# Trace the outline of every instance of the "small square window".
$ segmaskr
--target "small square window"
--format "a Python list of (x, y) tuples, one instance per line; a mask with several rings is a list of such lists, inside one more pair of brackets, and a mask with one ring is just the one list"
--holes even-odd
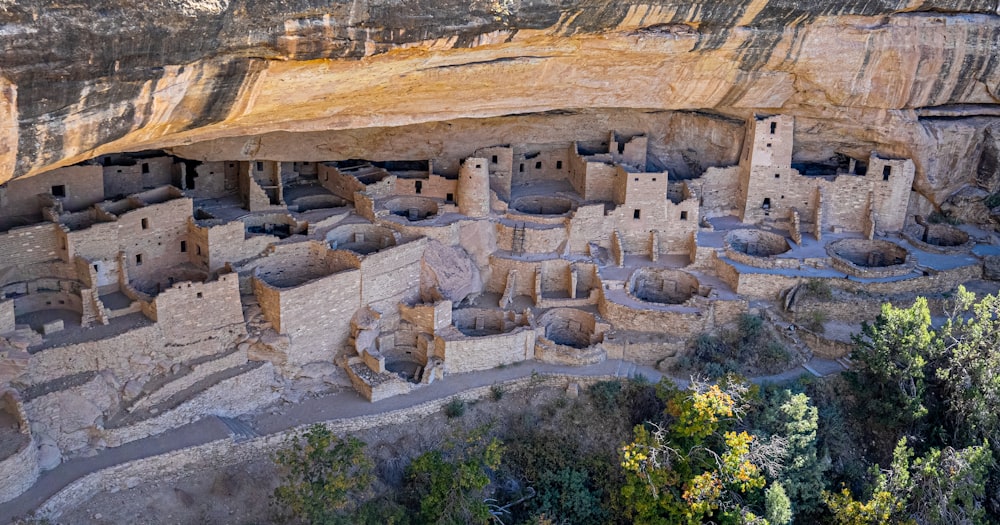
[(235, 166), (234, 163), (229, 163), (229, 167), (232, 168), (236, 167)]
[(197, 292), (196, 297), (200, 299), (203, 298), (203, 293), (201, 292)]
[(256, 171), (262, 172), (264, 170), (264, 166), (263, 162), (259, 161), (257, 161), (256, 164)]
[(144, 175), (150, 173), (150, 168), (148, 163), (142, 163), (141, 171)]
[(542, 167), (542, 163), (541, 161), (537, 161), (535, 164), (535, 169), (541, 169)]
[(142, 255), (140, 254), (136, 254), (135, 257), (135, 262), (137, 266), (140, 265), (142, 265)]
[(652, 181), (654, 182), (658, 179), (654, 177), (653, 179), (652, 177)]
[(51, 187), (51, 194), (56, 197), (66, 197), (66, 189), (65, 185), (55, 185)]
[(637, 182), (639, 181), (639, 178), (635, 177), (637, 178), (634, 178), (634, 181)]
[(556, 162), (556, 169), (562, 169), (563, 165), (563, 163), (561, 160)]
[(635, 209), (633, 213), (633, 219), (637, 220), (640, 219), (641, 214), (641, 210), (637, 209)]
[(687, 220), (688, 218), (688, 212), (686, 211), (681, 211), (680, 214), (680, 220)]
[(497, 155), (493, 155), (491, 158), (491, 162), (495, 164), (498, 162), (498, 157)]
[(481, 164), (476, 164), (475, 167), (476, 169), (480, 169), (481, 168)]
[(774, 178), (777, 179), (781, 178), (780, 177), (780, 174), (776, 173), (775, 175), (774, 173)]
[(144, 229), (148, 229), (149, 227), (149, 222), (148, 218), (142, 218), (141, 221), (141, 228)]
[(772, 146), (772, 144), (771, 143), (767, 143), (766, 146), (767, 148), (771, 148)]
[(446, 196), (446, 201), (449, 202), (453, 202), (454, 200), (454, 194), (452, 193), (447, 193)]

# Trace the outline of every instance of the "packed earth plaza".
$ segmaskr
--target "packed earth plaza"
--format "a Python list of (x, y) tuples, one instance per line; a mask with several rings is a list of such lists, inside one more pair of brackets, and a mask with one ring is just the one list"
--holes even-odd
[[(699, 177), (677, 178), (647, 153), (647, 135), (609, 130), (606, 142), (482, 145), (470, 157), (421, 161), (197, 161), (155, 151), (104, 156), (0, 186), (0, 293), (0, 424), (0, 501), (11, 500), (32, 486), (41, 472), (68, 460), (155, 435), (210, 415), (231, 418), (347, 385), (373, 403), (464, 374), (528, 361), (581, 366), (615, 359), (670, 372), (690, 350), (690, 339), (734, 323), (749, 311), (764, 316), (793, 350), (789, 369), (821, 358), (849, 368), (850, 333), (888, 295), (952, 291), (958, 284), (999, 277), (997, 237), (985, 230), (930, 220), (932, 211), (913, 189), (914, 162), (874, 152), (862, 159), (840, 154), (837, 166), (792, 166), (794, 118), (778, 114), (748, 118), (738, 165), (708, 168)], [(871, 293), (871, 305), (846, 302), (823, 305), (829, 330), (812, 330), (803, 322), (814, 308), (804, 290), (820, 283), (834, 290)]]

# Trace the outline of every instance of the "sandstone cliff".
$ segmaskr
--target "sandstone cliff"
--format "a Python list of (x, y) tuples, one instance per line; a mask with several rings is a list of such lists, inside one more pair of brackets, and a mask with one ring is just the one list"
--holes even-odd
[(421, 157), (463, 149), (462, 136), (474, 135), (478, 145), (508, 141), (521, 135), (571, 138), (575, 130), (586, 138), (609, 125), (654, 129), (652, 147), (672, 169), (697, 169), (730, 162), (741, 138), (738, 121), (753, 111), (795, 114), (797, 159), (822, 162), (838, 151), (863, 156), (872, 150), (913, 158), (919, 168), (915, 187), (938, 206), (967, 183), (996, 192), (1000, 79), (1000, 18), (997, 0), (715, 0), (711, 1), (511, 0), (470, 1), (184, 0), (62, 2), (0, 1), (0, 182), (112, 152), (164, 147), (193, 158), (267, 158), (283, 160), (359, 157)]

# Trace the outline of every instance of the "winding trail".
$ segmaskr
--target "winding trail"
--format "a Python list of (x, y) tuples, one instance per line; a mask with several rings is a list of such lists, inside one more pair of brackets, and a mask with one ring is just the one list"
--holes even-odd
[[(528, 361), (506, 367), (449, 376), (445, 379), (415, 390), (409, 394), (397, 396), (374, 403), (368, 402), (351, 389), (287, 405), (240, 420), (259, 436), (277, 433), (304, 424), (357, 417), (406, 408), (437, 399), (446, 398), (467, 390), (539, 374), (559, 374), (587, 377), (603, 376), (634, 377), (641, 375), (652, 382), (658, 382), (665, 374), (652, 368), (620, 360), (608, 360), (601, 363), (585, 366), (554, 365)], [(101, 451), (92, 456), (72, 459), (47, 472), (43, 472), (36, 483), (19, 497), (0, 505), (0, 520), (12, 521), (16, 518), (26, 516), (72, 482), (90, 473), (137, 459), (141, 459), (234, 436), (231, 425), (215, 416), (207, 416), (195, 422), (152, 436)], [(845, 370), (837, 361), (816, 358), (804, 365), (779, 374), (752, 378), (754, 383), (776, 383), (788, 381), (806, 374), (825, 376)], [(685, 379), (671, 378), (680, 385), (687, 384)]]

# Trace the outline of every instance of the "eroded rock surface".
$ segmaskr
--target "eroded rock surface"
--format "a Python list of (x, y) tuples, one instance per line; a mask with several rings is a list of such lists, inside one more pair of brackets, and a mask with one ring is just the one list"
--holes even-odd
[[(173, 147), (178, 154), (204, 158), (306, 158), (290, 144), (302, 144), (327, 160), (377, 152), (398, 160), (406, 156), (379, 147), (393, 144), (391, 127), (422, 123), (448, 129), (459, 119), (530, 113), (545, 121), (548, 111), (602, 109), (697, 110), (742, 118), (754, 110), (780, 112), (798, 117), (796, 158), (821, 162), (837, 151), (860, 155), (874, 149), (914, 160), (918, 168), (917, 188), (937, 204), (992, 165), (981, 144), (997, 113), (999, 16), (996, 1), (970, 0), (801, 2), (734, 0), (706, 2), (517, 1), (437, 2), (331, 2), (316, 0), (276, 3), (259, 0), (160, 0), (152, 3), (105, 0), (94, 5), (21, 2), (4, 4), (0, 41), (5, 59), (0, 75), (0, 180), (39, 172), (108, 152)], [(712, 165), (730, 153), (732, 125), (709, 132), (717, 159), (699, 149), (675, 151), (672, 168)], [(608, 129), (600, 110), (586, 129)], [(662, 136), (651, 149), (678, 143), (678, 136)], [(423, 140), (428, 149), (450, 147)], [(360, 130), (344, 135), (326, 130)]]

